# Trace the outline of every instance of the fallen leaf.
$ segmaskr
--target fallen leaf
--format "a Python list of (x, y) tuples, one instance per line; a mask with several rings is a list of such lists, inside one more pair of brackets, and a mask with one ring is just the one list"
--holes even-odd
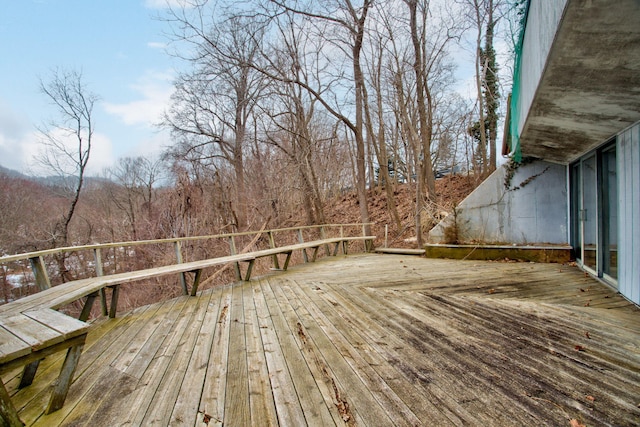
[(588, 396), (587, 394), (586, 399), (592, 402), (596, 401), (595, 400), (595, 398), (593, 396), (589, 395)]
[(579, 345), (575, 345), (574, 349), (576, 350), (574, 351), (583, 351), (586, 349), (583, 346)]
[(489, 289), (488, 292), (490, 294), (492, 294), (496, 292), (496, 290), (494, 289)]
[(570, 422), (570, 426), (573, 427), (587, 427), (576, 419), (571, 419)]

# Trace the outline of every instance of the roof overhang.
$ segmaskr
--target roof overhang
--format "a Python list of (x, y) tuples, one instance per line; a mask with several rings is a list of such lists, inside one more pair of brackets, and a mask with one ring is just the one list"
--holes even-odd
[(640, 0), (568, 0), (524, 125), (520, 134), (520, 146), (523, 155), (539, 158), (558, 163), (567, 163), (601, 144), (640, 119)]

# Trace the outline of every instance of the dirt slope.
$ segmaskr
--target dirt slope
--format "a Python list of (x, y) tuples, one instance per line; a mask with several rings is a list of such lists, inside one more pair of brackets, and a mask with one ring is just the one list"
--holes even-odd
[[(389, 225), (389, 245), (396, 247), (415, 247), (415, 186), (408, 184), (397, 185), (395, 190), (396, 206), (402, 225), (399, 231), (394, 224), (387, 207), (387, 198), (384, 190), (376, 188), (369, 191), (369, 208), (370, 220), (375, 223), (372, 230), (375, 235), (379, 237), (378, 243), (381, 243), (385, 232), (385, 225)], [(436, 181), (436, 202), (427, 207), (423, 215), (423, 227), (425, 231), (431, 228), (445, 216), (447, 212), (469, 194), (474, 189), (474, 182), (473, 177), (458, 175), (444, 177)], [(338, 198), (327, 203), (325, 213), (328, 223), (356, 223), (361, 221), (356, 192), (343, 195)]]

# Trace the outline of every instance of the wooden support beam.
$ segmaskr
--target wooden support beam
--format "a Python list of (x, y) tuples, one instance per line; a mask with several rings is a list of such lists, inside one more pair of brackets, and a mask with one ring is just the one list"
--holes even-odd
[(94, 302), (99, 293), (95, 292), (88, 295), (86, 300), (82, 311), (79, 317), (79, 320), (84, 321), (88, 319), (92, 309), (93, 305)]
[(37, 256), (35, 257), (29, 258), (30, 263), (35, 279), (35, 281), (40, 290), (45, 290), (50, 288), (51, 286), (50, 282), (42, 256)]
[[(269, 240), (269, 244), (271, 249), (272, 249), (276, 247), (274, 236), (272, 231), (268, 231)], [(274, 267), (274, 269), (280, 270), (279, 261), (277, 255), (278, 254), (273, 254), (272, 258)]]
[(45, 411), (45, 414), (49, 414), (59, 409), (63, 406), (79, 360), (84, 346), (84, 338), (86, 338), (86, 333), (83, 337), (83, 343), (69, 348), (58, 379), (54, 386), (49, 403)]
[[(94, 248), (93, 250), (95, 265), (96, 276), (100, 277), (104, 275), (102, 259), (101, 258), (101, 248)], [(105, 316), (108, 314), (108, 310), (106, 298), (106, 294), (104, 288), (100, 290), (100, 298), (102, 311), (102, 315)]]
[(191, 289), (190, 296), (196, 296), (202, 273), (202, 269), (198, 269), (198, 270), (193, 271), (194, 275), (194, 278), (193, 283)]
[[(183, 263), (183, 260), (180, 241), (175, 241), (174, 246), (176, 258), (176, 263), (179, 264)], [(184, 295), (189, 295), (187, 283), (186, 272), (179, 273), (180, 280), (180, 284)]]
[[(246, 274), (244, 280), (245, 281), (249, 281), (251, 277), (252, 270), (254, 265), (255, 259), (252, 259), (248, 261), (248, 265)], [(241, 278), (240, 280), (242, 280)]]
[(12, 402), (4, 384), (0, 378), (0, 418), (1, 426), (12, 427), (19, 427), (24, 426), (24, 424), (19, 417), (16, 409)]
[(340, 242), (335, 242), (334, 246), (333, 255), (333, 256), (337, 256), (339, 251), (340, 245), (341, 242), (339, 241)]
[(28, 386), (32, 384), (34, 378), (37, 372), (41, 359), (32, 362), (28, 364), (24, 367), (23, 371), (18, 388), (20, 389)]
[(110, 318), (114, 318), (116, 317), (119, 294), (119, 291), (120, 285), (116, 285), (114, 286), (109, 286), (112, 292), (111, 297), (111, 303), (109, 311), (109, 316)]
[(286, 252), (286, 257), (285, 262), (283, 267), (283, 271), (284, 269), (286, 271), (288, 267), (293, 251), (290, 251)]

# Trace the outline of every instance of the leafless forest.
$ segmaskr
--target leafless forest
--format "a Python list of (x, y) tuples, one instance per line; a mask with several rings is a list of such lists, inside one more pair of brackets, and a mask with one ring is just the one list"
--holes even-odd
[[(498, 79), (510, 71), (498, 65), (495, 44), (509, 46), (522, 15), (522, 2), (501, 0), (426, 1), (422, 0), (343, 0), (319, 1), (253, 0), (244, 2), (191, 0), (159, 17), (166, 24), (169, 54), (177, 56), (185, 67), (176, 80), (172, 102), (160, 125), (170, 130), (174, 143), (159, 159), (123, 158), (100, 177), (85, 177), (86, 162), (91, 162), (92, 108), (98, 97), (84, 85), (80, 74), (61, 70), (42, 83), (42, 93), (61, 108), (58, 125), (76, 136), (77, 145), (71, 149), (45, 137), (46, 153), (39, 161), (50, 168), (52, 177), (42, 181), (0, 172), (0, 255), (80, 244), (177, 237), (343, 221), (376, 222), (377, 228), (388, 224), (391, 239), (398, 242), (411, 237), (420, 246), (425, 232), (468, 191), (496, 167), (496, 141), (503, 139), (498, 124), (504, 113), (509, 82)], [(461, 97), (455, 68), (463, 61), (475, 65), (474, 98)], [(64, 260), (58, 265), (60, 276), (65, 269)], [(514, 59), (505, 53), (505, 65)]]

